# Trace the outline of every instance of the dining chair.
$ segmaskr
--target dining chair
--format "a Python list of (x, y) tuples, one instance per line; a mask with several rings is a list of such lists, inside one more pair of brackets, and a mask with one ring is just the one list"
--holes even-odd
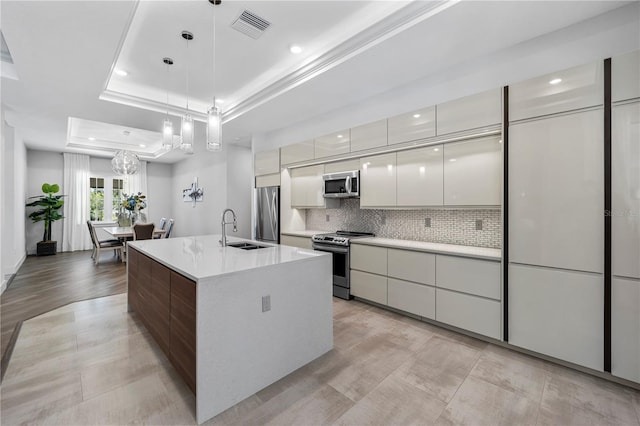
[(103, 240), (104, 241), (99, 240), (97, 236), (95, 227), (88, 220), (87, 222), (94, 247), (94, 252), (92, 256), (96, 265), (100, 262), (99, 261), (101, 251), (112, 250), (114, 251), (114, 255), (117, 254), (119, 255), (121, 262), (124, 262), (123, 250), (124, 246), (120, 240), (115, 239)]
[[(164, 217), (162, 217), (160, 221), (158, 229), (159, 228), (160, 230), (164, 230), (166, 225), (166, 218)], [(162, 238), (162, 235), (160, 234), (156, 235), (154, 235), (153, 238), (156, 239)]]
[(169, 219), (164, 238), (169, 238), (174, 224), (174, 219), (172, 218), (170, 219)]
[(145, 240), (153, 238), (153, 232), (155, 228), (155, 223), (137, 223), (132, 227), (133, 233), (133, 237), (134, 241), (137, 240)]

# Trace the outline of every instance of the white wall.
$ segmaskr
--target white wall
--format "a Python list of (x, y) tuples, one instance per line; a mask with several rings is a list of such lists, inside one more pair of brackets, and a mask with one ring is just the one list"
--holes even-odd
[(171, 199), (172, 193), (172, 166), (169, 164), (155, 163), (147, 163), (147, 184), (148, 194), (146, 194), (149, 200), (147, 215), (147, 220), (154, 223), (158, 226), (161, 218), (164, 217), (168, 220), (173, 214), (173, 207)]
[(291, 126), (254, 137), (254, 152), (262, 151), (299, 142), (335, 131), (371, 122), (424, 107), (433, 105), (528, 79), (543, 74), (602, 59), (640, 48), (640, 2), (635, 2), (629, 5), (558, 31), (527, 41), (484, 57), (470, 59), (438, 74), (432, 75), (373, 97), (364, 102), (340, 109)]
[(250, 148), (229, 145), (224, 148), (227, 149), (227, 207), (233, 209), (237, 216), (238, 231), (234, 236), (246, 238), (251, 238), (252, 233), (251, 229), (252, 227), (251, 214), (253, 178), (252, 153)]
[[(28, 150), (26, 156), (27, 176), (28, 176), (26, 189), (27, 197), (42, 195), (41, 187), (44, 182), (51, 184), (57, 183), (61, 189), (60, 194), (68, 194), (63, 183), (63, 157), (61, 153), (32, 150)], [(26, 226), (26, 248), (28, 254), (36, 254), (37, 242), (42, 240), (44, 230), (44, 226), (42, 222), (34, 223), (27, 217)], [(53, 222), (52, 229), (52, 239), (57, 241), (58, 251), (62, 251), (62, 228), (64, 220)]]

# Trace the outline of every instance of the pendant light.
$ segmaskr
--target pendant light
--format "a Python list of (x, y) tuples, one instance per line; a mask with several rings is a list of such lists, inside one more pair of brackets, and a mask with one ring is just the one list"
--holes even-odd
[(215, 6), (220, 4), (222, 0), (208, 0), (213, 6), (213, 71), (212, 75), (214, 95), (213, 98), (213, 105), (208, 109), (207, 114), (206, 143), (206, 149), (210, 151), (222, 151), (222, 111), (216, 106), (215, 87), (215, 76), (216, 54), (216, 17)]
[[(111, 162), (113, 172), (119, 175), (133, 175), (138, 173), (140, 168), (140, 162), (138, 156), (134, 153), (127, 150), (118, 150)], [(128, 130), (123, 131), (125, 146), (130, 133)]]
[(168, 151), (173, 148), (173, 124), (169, 117), (169, 66), (173, 64), (173, 60), (166, 56), (163, 60), (167, 67), (167, 82), (166, 101), (167, 109), (166, 116), (163, 122), (163, 131), (162, 148)]
[(187, 154), (193, 154), (194, 130), (194, 121), (189, 112), (189, 53), (188, 49), (189, 43), (194, 37), (192, 33), (188, 31), (182, 31), (181, 36), (186, 40), (187, 46), (186, 71), (186, 90), (187, 94), (186, 107), (186, 114), (183, 116), (181, 124), (181, 136), (180, 149)]

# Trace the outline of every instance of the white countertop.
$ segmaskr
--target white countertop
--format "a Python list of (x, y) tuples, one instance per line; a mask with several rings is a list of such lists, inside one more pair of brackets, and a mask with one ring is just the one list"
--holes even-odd
[(311, 238), (313, 235), (318, 234), (325, 234), (331, 232), (329, 231), (307, 230), (299, 230), (297, 231), (282, 231), (281, 234), (284, 235), (294, 236), (305, 237)]
[(478, 247), (436, 243), (406, 240), (379, 238), (374, 238), (358, 238), (351, 241), (352, 244), (359, 244), (411, 250), (453, 255), (467, 257), (492, 260), (501, 260), (501, 250), (499, 249)]
[[(251, 269), (292, 262), (302, 261), (306, 259), (329, 254), (321, 252), (286, 246), (274, 245), (253, 241), (256, 244), (270, 247), (253, 250), (244, 250), (232, 247), (222, 247), (219, 242), (221, 235), (206, 235), (200, 236), (133, 241), (127, 244), (177, 272), (194, 280), (199, 280), (221, 275), (235, 273)], [(249, 240), (229, 237), (227, 242), (252, 241)]]

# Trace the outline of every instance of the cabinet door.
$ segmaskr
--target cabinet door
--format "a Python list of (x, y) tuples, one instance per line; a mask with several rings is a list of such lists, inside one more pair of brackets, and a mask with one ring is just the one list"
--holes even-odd
[(290, 145), (281, 148), (280, 151), (281, 164), (283, 165), (290, 164), (298, 162), (310, 160), (314, 159), (314, 140), (309, 140), (307, 141)]
[(429, 286), (388, 278), (388, 305), (394, 308), (423, 317), (431, 319), (435, 319), (435, 289)]
[(603, 61), (593, 63), (572, 68), (548, 74), (509, 86), (509, 117), (511, 121), (559, 113), (603, 104)]
[(325, 164), (325, 173), (332, 173), (352, 171), (360, 169), (360, 163), (359, 159), (352, 159), (354, 160), (349, 160), (330, 163)]
[(443, 145), (437, 145), (423, 148), (397, 152), (397, 206), (441, 206), (443, 202)]
[(436, 286), (440, 287), (499, 300), (501, 299), (501, 290), (500, 269), (501, 265), (499, 261), (490, 261), (442, 255), (436, 255)]
[(360, 126), (351, 129), (351, 152), (359, 151), (369, 149), (385, 146), (387, 145), (387, 120), (383, 119), (375, 122)]
[(502, 173), (502, 147), (499, 136), (494, 136), (467, 141), (445, 144), (444, 146), (444, 205), (457, 206), (472, 206), (491, 205), (495, 206), (501, 204)]
[(388, 276), (398, 278), (405, 280), (431, 285), (435, 285), (436, 255), (429, 253), (414, 251), (394, 249), (388, 249), (387, 257), (388, 263)]
[(640, 97), (640, 51), (635, 51), (630, 53), (612, 58), (612, 102), (638, 98)]
[(469, 96), (441, 104), (436, 106), (437, 115), (437, 134), (440, 135), (498, 125), (502, 122), (502, 90), (499, 88)]
[(612, 317), (611, 321), (612, 351), (612, 375), (620, 377), (640, 383), (640, 280), (613, 278), (612, 283)]
[(127, 251), (127, 294), (129, 310), (135, 312), (139, 311), (139, 287), (137, 270), (139, 259), (139, 253), (130, 247)]
[(273, 174), (268, 175), (258, 176), (255, 178), (255, 186), (256, 188), (276, 186), (280, 186), (281, 178), (279, 173)]
[(175, 272), (171, 272), (171, 297), (170, 301), (171, 305), (171, 345), (170, 358), (174, 366), (194, 393), (196, 392), (196, 283)]
[(603, 322), (604, 308), (604, 280), (602, 274), (597, 274), (519, 265), (509, 265), (509, 342), (517, 346), (601, 371), (603, 370), (604, 334)]
[(354, 270), (350, 270), (350, 276), (351, 294), (380, 304), (387, 305), (387, 277)]
[(151, 266), (151, 290), (149, 294), (150, 303), (147, 307), (149, 312), (148, 319), (148, 329), (164, 352), (168, 354), (170, 350), (170, 306), (171, 288), (170, 279), (171, 273), (170, 269), (153, 260)]
[(280, 172), (280, 153), (279, 149), (257, 152), (254, 157), (254, 175), (259, 176), (278, 173)]
[(323, 158), (342, 154), (346, 154), (350, 152), (350, 130), (346, 129), (316, 138), (314, 141), (315, 158)]
[(291, 207), (299, 208), (320, 207), (324, 207), (323, 188), (323, 181), (322, 176), (324, 172), (324, 165), (318, 165), (316, 166), (302, 167), (291, 170)]
[(367, 246), (369, 245), (352, 244), (350, 251), (350, 268), (382, 275), (387, 275), (387, 249), (383, 247)]
[(436, 320), (457, 327), (490, 337), (497, 339), (501, 339), (501, 306), (500, 302), (470, 295), (454, 292), (448, 290), (436, 288)]
[(435, 136), (435, 106), (399, 115), (388, 119), (388, 145), (423, 139)]
[(280, 240), (280, 244), (283, 245), (301, 248), (306, 249), (312, 249), (312, 243), (311, 238), (295, 236), (285, 235), (281, 235)]
[(614, 106), (612, 110), (612, 253), (612, 267), (613, 275), (628, 277), (640, 278), (640, 129), (640, 102), (630, 104)]
[(509, 170), (509, 255), (512, 262), (594, 272), (603, 272), (604, 241), (603, 226), (604, 195), (603, 166), (603, 110), (596, 110), (510, 125)]
[(361, 207), (375, 207), (396, 206), (396, 153), (392, 153), (375, 156), (360, 158), (361, 181), (360, 184), (360, 203)]

